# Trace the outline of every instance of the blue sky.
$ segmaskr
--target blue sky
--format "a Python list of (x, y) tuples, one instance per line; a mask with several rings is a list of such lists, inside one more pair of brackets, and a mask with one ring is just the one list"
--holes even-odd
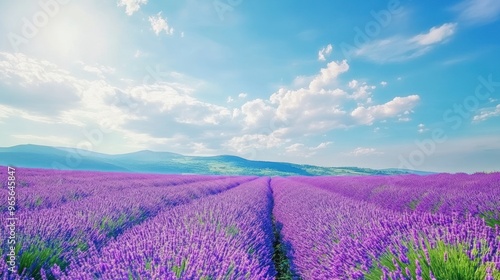
[(426, 1), (319, 1), (290, 1), (206, 0), (168, 1), (136, 0), (100, 1), (52, 0), (0, 2), (0, 122), (1, 128), (0, 147), (27, 143), (78, 148), (113, 154), (147, 149), (194, 155), (232, 154), (255, 160), (287, 161), (327, 166), (355, 166), (377, 168), (397, 167), (446, 172), (500, 171), (500, 2), (494, 0)]

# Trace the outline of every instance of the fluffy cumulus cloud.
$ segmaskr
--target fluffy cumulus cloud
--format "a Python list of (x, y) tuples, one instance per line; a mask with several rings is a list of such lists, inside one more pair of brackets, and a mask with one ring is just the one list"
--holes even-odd
[(318, 51), (318, 60), (321, 61), (325, 61), (326, 59), (331, 53), (333, 49), (332, 45), (330, 44), (326, 45), (328, 46), (322, 48), (322, 49)]
[(161, 13), (160, 11), (157, 15), (151, 16), (150, 15), (149, 20), (151, 27), (157, 36), (158, 36), (163, 32), (168, 35), (173, 35), (174, 31), (174, 28), (168, 25), (167, 18), (162, 17)]
[[(182, 85), (158, 81), (148, 85), (139, 85), (120, 88), (112, 85), (102, 79), (88, 79), (75, 77), (51, 63), (30, 58), (21, 54), (15, 55), (0, 53), (0, 87), (7, 93), (12, 92), (11, 97), (6, 99), (9, 94), (1, 95), (0, 100), (2, 111), (1, 118), (20, 118), (32, 122), (34, 127), (38, 124), (67, 124), (79, 127), (92, 126), (116, 132), (136, 147), (146, 148), (151, 144), (167, 144), (179, 139), (178, 131), (185, 131), (192, 134), (182, 141), (188, 145), (188, 140), (202, 142), (195, 137), (206, 137), (202, 131), (218, 130), (220, 126), (232, 119), (232, 111), (224, 107), (200, 101), (190, 95), (191, 90)], [(192, 145), (193, 148), (200, 149), (202, 147)], [(99, 69), (107, 69), (100, 66)]]
[(126, 14), (130, 16), (139, 10), (141, 6), (147, 4), (148, 0), (119, 0), (117, 5), (120, 7), (125, 7), (125, 10)]
[[(271, 106), (265, 109), (274, 113), (273, 118), (268, 118), (266, 122), (270, 122), (274, 119), (287, 124), (283, 131), (294, 134), (304, 134), (317, 133), (345, 126), (344, 117), (347, 113), (341, 105), (348, 93), (340, 89), (313, 91), (307, 89), (291, 90), (281, 89), (272, 95), (269, 102)], [(257, 112), (250, 112), (249, 113), (254, 114)], [(267, 125), (263, 123), (260, 125)]]
[(323, 133), (335, 129), (358, 125), (370, 125), (378, 121), (397, 117), (410, 112), (418, 104), (419, 96), (414, 94), (402, 97), (396, 97), (382, 104), (374, 105), (372, 99), (372, 92), (377, 87), (355, 80), (351, 80), (346, 87), (343, 87), (337, 78), (342, 73), (348, 71), (349, 67), (346, 61), (329, 63), (326, 68), (321, 69), (317, 75), (305, 87), (293, 90), (281, 88), (270, 96), (268, 100), (258, 99), (249, 101), (243, 105), (241, 113), (248, 128), (269, 128), (279, 133), (282, 137)]
[(340, 74), (349, 71), (349, 66), (346, 60), (343, 60), (341, 63), (333, 61), (328, 63), (327, 67), (321, 69), (319, 74), (313, 78), (308, 87), (313, 91), (318, 91), (332, 84)]
[(193, 97), (183, 93), (176, 88), (166, 84), (156, 84), (152, 85), (143, 85), (129, 88), (123, 91), (115, 91), (109, 104), (117, 107), (117, 100), (127, 99), (131, 102), (127, 109), (132, 109), (134, 114), (140, 119), (155, 114), (161, 114), (165, 117), (169, 116), (178, 123), (196, 125), (218, 125), (226, 118), (231, 116), (231, 112), (227, 108), (200, 101)]
[(272, 137), (273, 149), (282, 149), (284, 155), (292, 154), (305, 157), (313, 155), (319, 150), (324, 148), (331, 143), (326, 142), (315, 147), (308, 147), (301, 143), (289, 140), (323, 134), (336, 129), (362, 125), (371, 125), (377, 122), (390, 120), (392, 118), (395, 122), (404, 117), (408, 119), (420, 100), (419, 96), (415, 94), (397, 97), (380, 104), (373, 104), (372, 96), (376, 86), (356, 80), (345, 83), (340, 81), (339, 76), (343, 73), (348, 71), (349, 67), (346, 61), (331, 62), (316, 75), (311, 78), (309, 83), (298, 89), (281, 88), (270, 96), (269, 99), (257, 99), (246, 102), (238, 112), (243, 121), (244, 126), (243, 131), (261, 136), (251, 138), (254, 142), (247, 142), (243, 145), (240, 137), (237, 146), (234, 139), (231, 146), (239, 151), (252, 147), (263, 147), (257, 140), (266, 137)]
[(241, 111), (244, 116), (244, 120), (245, 124), (249, 127), (257, 127), (260, 125), (266, 124), (264, 123), (273, 119), (276, 113), (276, 109), (265, 101), (261, 99), (256, 99), (251, 101), (247, 102), (241, 107)]
[(431, 28), (426, 32), (408, 37), (397, 36), (384, 39), (376, 40), (364, 44), (354, 51), (355, 55), (363, 57), (379, 63), (403, 61), (418, 57), (428, 52), (435, 46), (446, 42), (456, 33), (457, 23), (446, 23), (439, 26), (435, 26)]
[(227, 141), (224, 145), (228, 150), (236, 152), (242, 154), (251, 155), (257, 153), (258, 150), (265, 150), (280, 147), (285, 143), (290, 141), (289, 140), (285, 140), (273, 134), (265, 135), (267, 134), (245, 134), (245, 135), (233, 137)]
[(351, 116), (355, 119), (358, 124), (364, 124), (369, 125), (373, 124), (376, 120), (388, 118), (398, 116), (402, 112), (408, 111), (416, 106), (420, 99), (418, 95), (412, 95), (405, 97), (396, 97), (392, 100), (383, 104), (366, 107), (362, 106), (358, 107), (351, 112)]
[(349, 87), (354, 90), (350, 96), (349, 97), (358, 102), (360, 102), (360, 104), (365, 103), (371, 103), (372, 101), (371, 97), (372, 95), (372, 90), (376, 89), (376, 86), (372, 85), (368, 85), (365, 81), (361, 83), (355, 80), (351, 80), (353, 81), (349, 82)]
[[(90, 65), (86, 70), (97, 75), (85, 75), (85, 78), (75, 76), (51, 63), (30, 58), (21, 54), (0, 53), (0, 86), (3, 92), (12, 92), (16, 94), (3, 94), (0, 98), (0, 121), (15, 117), (23, 119), (35, 127), (39, 124), (64, 125), (73, 127), (64, 131), (91, 126), (104, 128), (131, 149), (149, 149), (168, 150), (188, 154), (196, 152), (213, 153), (224, 153), (231, 152), (249, 156), (254, 151), (268, 151), (279, 154), (309, 157), (331, 146), (331, 141), (308, 146), (302, 143), (311, 142), (309, 138), (340, 128), (371, 124), (411, 113), (419, 100), (418, 95), (396, 97), (384, 103), (374, 104), (372, 97), (375, 86), (355, 80), (348, 82), (341, 81), (339, 76), (350, 69), (346, 61), (330, 62), (314, 76), (303, 87), (296, 89), (281, 88), (266, 98), (249, 99), (243, 92), (236, 97), (242, 104), (233, 103), (222, 105), (202, 101), (192, 94), (198, 90), (191, 83), (173, 82), (160, 79), (144, 84), (126, 83), (127, 87), (112, 84), (114, 69), (100, 65)], [(41, 141), (50, 141), (51, 133), (39, 136)], [(180, 73), (170, 73), (167, 77), (182, 77)], [(111, 79), (103, 79), (97, 76), (104, 74)], [(20, 137), (25, 137), (28, 133), (16, 133)], [(68, 140), (72, 135), (64, 135)], [(54, 144), (61, 145), (56, 140)]]

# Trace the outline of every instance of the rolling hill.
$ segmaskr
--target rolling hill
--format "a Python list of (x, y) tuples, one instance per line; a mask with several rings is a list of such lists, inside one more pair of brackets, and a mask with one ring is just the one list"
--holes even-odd
[(24, 167), (54, 169), (110, 171), (125, 172), (158, 173), (169, 174), (173, 173), (182, 174), (210, 174), (233, 175), (282, 176), (300, 175), (304, 176), (325, 175), (381, 175), (404, 174), (426, 174), (426, 172), (396, 169), (375, 170), (367, 168), (349, 167), (326, 167), (296, 164), (284, 162), (273, 162), (248, 160), (240, 157), (228, 155), (211, 156), (207, 157), (189, 156), (167, 152), (141, 151), (125, 154), (111, 155), (70, 148), (65, 148), (34, 145), (19, 145), (17, 146), (0, 148), (0, 164), (13, 166)]

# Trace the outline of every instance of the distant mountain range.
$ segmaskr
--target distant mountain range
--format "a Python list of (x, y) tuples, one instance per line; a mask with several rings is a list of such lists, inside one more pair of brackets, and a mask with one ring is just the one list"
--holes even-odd
[(205, 174), (238, 175), (279, 176), (300, 175), (304, 176), (323, 175), (384, 175), (407, 174), (428, 174), (428, 172), (398, 169), (390, 169), (376, 170), (367, 168), (349, 167), (324, 167), (280, 162), (254, 161), (235, 156), (226, 155), (202, 157), (198, 156), (185, 156), (180, 154), (165, 152), (141, 151), (127, 154), (111, 155), (70, 148), (64, 148), (34, 145), (19, 145), (11, 147), (0, 147), (0, 165), (7, 165), (21, 167), (56, 169), (111, 171), (174, 174)]

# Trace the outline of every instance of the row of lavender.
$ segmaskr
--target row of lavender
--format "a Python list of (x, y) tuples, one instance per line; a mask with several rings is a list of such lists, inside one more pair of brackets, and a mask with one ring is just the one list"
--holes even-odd
[[(209, 178), (205, 176), (181, 176), (138, 175), (132, 176), (127, 180), (118, 180), (118, 174), (89, 172), (84, 174), (80, 173), (73, 177), (68, 174), (64, 174), (66, 183), (59, 185), (60, 190), (55, 190), (56, 195), (82, 188), (83, 182), (92, 178), (95, 184), (90, 189), (96, 190), (85, 198), (62, 202), (53, 200), (58, 207), (43, 207), (36, 209), (21, 208), (16, 213), (19, 222), (16, 229), (16, 252), (21, 278), (41, 277), (40, 271), (48, 269), (56, 264), (64, 269), (75, 256), (84, 256), (89, 254), (91, 248), (100, 248), (128, 229), (144, 221), (153, 217), (162, 211), (187, 203), (199, 198), (219, 193), (237, 186), (242, 183), (255, 179), (255, 177), (231, 177)], [(37, 190), (33, 192), (41, 196), (49, 197), (52, 188), (39, 185)], [(0, 262), (0, 271), (7, 275), (7, 265), (4, 258)], [(0, 252), (3, 256), (7, 250), (6, 240), (2, 240)], [(7, 227), (0, 227), (0, 236), (8, 236)], [(6, 215), (1, 215), (0, 224), (5, 224)], [(24, 191), (22, 187), (17, 189), (21, 195)], [(34, 180), (32, 187), (40, 183)], [(30, 194), (29, 187), (23, 187)], [(54, 175), (53, 171), (44, 171)]]
[[(387, 196), (376, 203), (368, 203), (370, 196), (365, 193), (366, 185), (362, 178), (331, 178), (318, 180), (323, 183), (328, 183), (332, 189), (339, 190), (334, 182), (352, 180), (353, 184), (348, 188), (344, 188), (344, 193), (330, 190), (326, 185), (313, 186), (311, 182), (319, 179), (309, 178), (296, 178), (291, 179), (277, 178), (272, 180), (275, 203), (273, 212), (278, 222), (282, 224), (283, 242), (288, 246), (288, 257), (291, 261), (294, 272), (305, 279), (500, 279), (500, 228), (487, 226), (483, 219), (459, 212), (439, 213), (403, 211), (395, 211), (390, 208), (402, 209), (401, 204), (390, 206), (405, 200), (398, 195)], [(498, 186), (491, 189), (482, 188), (478, 192), (490, 193), (489, 199), (499, 201)], [(432, 191), (432, 186), (419, 185), (426, 191)], [(412, 177), (425, 181), (427, 177)], [(473, 204), (464, 207), (475, 208)]]
[(272, 196), (269, 186), (269, 178), (260, 178), (215, 196), (205, 198), (165, 211), (144, 223), (129, 230), (118, 238), (99, 250), (84, 257), (76, 258), (65, 272), (60, 271), (57, 267), (52, 269), (52, 274), (59, 279), (218, 279), (274, 279), (275, 269), (272, 260), (273, 249), (272, 244), (273, 231), (271, 219), (272, 203)]
[[(147, 186), (156, 187), (175, 186), (194, 182), (230, 178), (223, 176), (191, 176), (183, 175), (153, 176), (149, 174), (115, 173), (109, 173), (86, 171), (66, 171), (22, 168), (17, 170), (17, 200), (16, 205), (19, 210), (29, 210), (58, 207), (68, 202), (76, 200), (81, 200), (93, 196), (102, 196), (117, 191), (122, 191), (128, 189), (135, 189)], [(6, 178), (6, 167), (0, 166), (0, 178)], [(0, 195), (5, 195), (8, 189), (3, 186), (0, 190)], [(6, 205), (0, 205), (0, 211), (5, 211)], [(5, 185), (7, 182), (1, 182)]]
[(399, 211), (413, 211), (448, 214), (454, 213), (467, 214), (484, 218), (489, 225), (500, 224), (500, 173), (478, 173), (470, 175), (463, 174), (439, 174), (424, 176), (413, 175), (393, 176), (330, 177), (294, 177), (294, 181), (309, 183), (323, 189), (337, 193), (354, 199), (373, 203), (384, 208)]

